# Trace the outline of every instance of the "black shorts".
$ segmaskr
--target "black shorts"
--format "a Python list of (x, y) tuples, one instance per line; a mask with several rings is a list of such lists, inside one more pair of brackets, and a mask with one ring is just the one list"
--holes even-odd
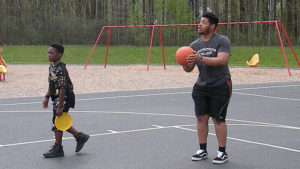
[[(57, 131), (57, 130), (54, 124), (55, 124), (56, 113), (59, 102), (59, 97), (58, 97), (54, 99), (53, 100), (53, 114), (52, 121), (53, 125), (51, 130), (53, 131)], [(63, 105), (63, 112), (69, 113), (68, 112), (70, 108), (69, 104), (65, 101), (67, 100), (64, 100)]]
[(225, 120), (227, 112), (227, 108), (230, 101), (230, 99), (232, 92), (232, 85), (231, 80), (227, 80), (225, 83), (219, 86), (215, 87), (202, 87), (195, 84), (193, 88), (192, 96), (194, 101), (195, 107), (195, 113), (196, 117), (198, 117), (205, 114), (209, 114), (209, 116), (221, 122), (225, 122)]

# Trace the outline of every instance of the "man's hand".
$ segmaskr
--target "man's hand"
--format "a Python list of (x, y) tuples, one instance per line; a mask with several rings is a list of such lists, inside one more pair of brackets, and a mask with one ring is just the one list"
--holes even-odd
[(202, 58), (197, 52), (194, 52), (194, 55), (191, 55), (187, 57), (187, 59), (188, 65), (192, 65), (198, 63), (196, 62), (200, 62)]
[(195, 65), (196, 64), (190, 64), (186, 66), (183, 66), (183, 68), (186, 72), (190, 72), (194, 69)]

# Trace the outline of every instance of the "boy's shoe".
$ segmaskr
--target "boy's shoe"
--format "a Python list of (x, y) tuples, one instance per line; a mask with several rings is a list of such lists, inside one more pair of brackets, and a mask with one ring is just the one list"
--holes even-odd
[(198, 149), (200, 150), (196, 151), (195, 155), (192, 156), (192, 160), (195, 161), (199, 161), (207, 158), (208, 156), (208, 154), (206, 150), (204, 150)]
[(42, 155), (45, 156), (43, 157), (48, 158), (63, 157), (64, 155), (63, 146), (61, 145), (59, 145), (55, 143), (53, 146), (51, 146), (50, 150)]
[(75, 152), (79, 152), (83, 147), (83, 146), (89, 138), (89, 135), (85, 134), (81, 132), (79, 132), (77, 137), (76, 140), (77, 144), (76, 147)]
[(226, 152), (222, 152), (218, 151), (217, 157), (211, 162), (215, 164), (220, 164), (224, 163), (228, 161), (228, 156)]

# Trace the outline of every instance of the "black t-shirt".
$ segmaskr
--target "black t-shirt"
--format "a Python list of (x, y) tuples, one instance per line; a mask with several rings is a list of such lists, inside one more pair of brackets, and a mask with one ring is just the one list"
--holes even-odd
[[(201, 37), (196, 40), (190, 44), (190, 47), (194, 49), (199, 55), (206, 57), (217, 57), (218, 52), (225, 52), (229, 54), (231, 54), (231, 47), (229, 38), (225, 36), (218, 34), (213, 34), (213, 36), (207, 41), (203, 41)], [(229, 68), (227, 64), (223, 66), (209, 66), (198, 62), (197, 64), (199, 71), (199, 75), (196, 83), (200, 86), (207, 87), (215, 87), (221, 85), (231, 78)]]
[(59, 97), (60, 88), (61, 89), (65, 89), (66, 91), (65, 97), (66, 101), (70, 107), (74, 107), (75, 105), (75, 96), (73, 90), (73, 85), (68, 73), (66, 66), (64, 63), (61, 62), (56, 65), (50, 64), (49, 71), (49, 75), (48, 79), (49, 85), (50, 94), (52, 99), (53, 100)]

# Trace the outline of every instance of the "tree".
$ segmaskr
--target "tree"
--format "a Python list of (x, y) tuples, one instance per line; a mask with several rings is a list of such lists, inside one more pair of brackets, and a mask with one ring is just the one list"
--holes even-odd
[(203, 0), (202, 5), (202, 9), (203, 13), (207, 13), (207, 0)]
[[(132, 25), (155, 24), (166, 24), (197, 23), (200, 15), (207, 11), (216, 13), (219, 17), (221, 22), (240, 21), (250, 21), (273, 20), (280, 19), (285, 26), (292, 43), (300, 44), (300, 1), (296, 0), (189, 0), (51, 0), (47, 1), (43, 0), (0, 0), (0, 44), (16, 45), (19, 44), (48, 44), (52, 42), (58, 42), (68, 44), (86, 44), (93, 43), (102, 26), (107, 25)], [(222, 27), (223, 33), (229, 36), (233, 44), (239, 43), (242, 45), (250, 44), (254, 42), (271, 45), (273, 41), (275, 30), (273, 24), (265, 25), (261, 25), (239, 26), (240, 25)], [(185, 34), (185, 31), (193, 33), (194, 29), (173, 29), (165, 30), (169, 37), (172, 44), (175, 40), (171, 38), (178, 37), (184, 41), (193, 35)], [(136, 34), (141, 34), (138, 32), (125, 32), (119, 33), (119, 37), (112, 39), (112, 43), (116, 43)], [(139, 35), (142, 41), (147, 39), (146, 35)], [(107, 34), (102, 35), (107, 37)]]

